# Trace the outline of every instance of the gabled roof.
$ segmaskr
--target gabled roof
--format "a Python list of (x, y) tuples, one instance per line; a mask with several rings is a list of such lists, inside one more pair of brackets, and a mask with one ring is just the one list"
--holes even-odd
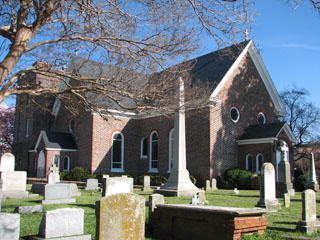
[(287, 123), (283, 122), (275, 122), (277, 123), (261, 124), (251, 125), (247, 127), (242, 135), (238, 138), (237, 142), (239, 145), (248, 144), (262, 143), (273, 142), (274, 140), (278, 140), (278, 137), (282, 130), (284, 130), (292, 143), (296, 142), (296, 139)]
[(52, 150), (76, 151), (77, 150), (77, 146), (73, 136), (71, 133), (57, 132), (55, 132), (41, 131), (37, 140), (34, 150), (37, 150), (42, 139), (43, 139), (45, 145), (45, 149)]

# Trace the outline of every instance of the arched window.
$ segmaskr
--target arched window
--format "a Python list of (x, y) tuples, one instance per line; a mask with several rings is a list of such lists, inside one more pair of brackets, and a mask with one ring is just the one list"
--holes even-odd
[(142, 138), (141, 143), (140, 158), (146, 158), (147, 156), (147, 151), (148, 143), (147, 138)]
[(246, 157), (246, 170), (251, 171), (253, 170), (253, 158), (251, 154), (248, 154)]
[(75, 124), (74, 120), (72, 118), (69, 122), (69, 132), (73, 132)]
[(263, 154), (259, 153), (256, 157), (256, 173), (260, 174), (261, 173), (261, 169), (264, 162), (264, 159)]
[(173, 159), (173, 154), (174, 138), (174, 129), (171, 129), (170, 133), (169, 134), (169, 163), (168, 172), (171, 172), (173, 161), (172, 163)]
[(63, 162), (63, 172), (69, 172), (70, 170), (70, 157), (69, 156), (65, 156)]
[(111, 171), (117, 172), (121, 172), (125, 171), (123, 169), (124, 151), (124, 138), (122, 133), (120, 132), (114, 132), (112, 136), (112, 149), (111, 160), (112, 158), (111, 165)]
[(266, 122), (266, 118), (263, 112), (259, 112), (257, 116), (257, 120), (259, 124), (265, 124)]
[(60, 156), (58, 155), (57, 154), (54, 158), (54, 162), (55, 166), (59, 169), (57, 170), (60, 170)]
[(149, 168), (149, 172), (158, 172), (158, 135), (156, 131), (153, 131), (150, 135), (150, 157)]

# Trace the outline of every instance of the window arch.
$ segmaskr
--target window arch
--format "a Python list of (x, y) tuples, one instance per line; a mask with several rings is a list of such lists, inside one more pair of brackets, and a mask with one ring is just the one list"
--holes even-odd
[(251, 171), (252, 173), (253, 167), (253, 158), (251, 154), (248, 154), (246, 157), (246, 170)]
[(69, 156), (65, 156), (63, 162), (63, 172), (69, 172), (70, 170), (70, 157)]
[(71, 119), (69, 122), (69, 132), (73, 132), (75, 124), (74, 119)]
[(172, 128), (169, 133), (169, 163), (168, 172), (171, 172), (173, 161), (173, 156), (174, 140), (174, 128)]
[(150, 155), (149, 168), (149, 172), (158, 172), (158, 135), (156, 131), (153, 131), (150, 135)]
[(124, 137), (122, 133), (118, 131), (117, 131), (113, 133), (112, 138), (112, 143), (111, 162), (111, 171), (118, 172), (123, 172), (124, 152)]
[(57, 170), (60, 170), (60, 156), (59, 155), (55, 155), (54, 158), (54, 162), (55, 166), (59, 169)]
[(260, 174), (261, 173), (261, 169), (264, 162), (264, 159), (263, 154), (259, 153), (256, 157), (256, 173)]
[(141, 141), (140, 156), (140, 158), (147, 158), (147, 153), (148, 143), (147, 138), (142, 138)]

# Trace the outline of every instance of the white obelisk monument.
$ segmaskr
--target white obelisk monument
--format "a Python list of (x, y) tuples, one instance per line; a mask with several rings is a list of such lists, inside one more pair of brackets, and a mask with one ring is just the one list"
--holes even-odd
[(179, 78), (179, 108), (175, 114), (174, 131), (173, 164), (170, 175), (168, 180), (161, 188), (154, 191), (155, 193), (159, 193), (168, 196), (192, 196), (200, 191), (191, 181), (189, 177), (189, 173), (186, 167), (186, 151), (185, 128), (185, 120), (184, 97), (184, 83), (182, 79), (183, 78)]

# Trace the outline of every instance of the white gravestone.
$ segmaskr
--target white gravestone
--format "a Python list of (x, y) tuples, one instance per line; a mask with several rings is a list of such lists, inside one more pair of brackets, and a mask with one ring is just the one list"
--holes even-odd
[(6, 153), (2, 155), (0, 163), (0, 171), (14, 171), (15, 167), (15, 158), (13, 154), (9, 153)]
[(20, 214), (2, 213), (1, 211), (0, 216), (0, 239), (3, 240), (19, 240), (20, 232)]
[(85, 190), (99, 190), (100, 188), (98, 185), (98, 179), (87, 179), (86, 183), (86, 187)]
[(45, 186), (44, 199), (42, 202), (42, 204), (51, 204), (70, 203), (74, 203), (76, 200), (73, 198), (71, 198), (70, 184), (48, 184)]
[(103, 197), (106, 196), (113, 194), (124, 193), (133, 193), (133, 178), (123, 177), (110, 177), (108, 178), (103, 178), (103, 190), (102, 195)]
[(306, 189), (302, 194), (302, 220), (298, 223), (297, 227), (297, 231), (298, 230), (305, 232), (309, 235), (311, 235), (316, 232), (317, 232), (320, 227), (320, 223), (317, 218), (316, 203), (316, 195), (314, 191), (310, 189)]
[(4, 171), (6, 172), (1, 172), (1, 178), (3, 182), (2, 189), (2, 198), (27, 198), (29, 194), (26, 190), (27, 173), (24, 171)]
[(74, 239), (89, 240), (91, 239), (91, 235), (84, 235), (84, 210), (77, 208), (62, 208), (45, 212), (42, 219), (41, 223), (39, 227), (39, 236), (49, 240), (51, 238), (56, 239), (68, 239), (67, 237), (75, 236)]
[(143, 188), (140, 190), (145, 191), (150, 191), (152, 190), (150, 186), (150, 176), (142, 176), (144, 177), (143, 182)]
[(267, 212), (277, 212), (280, 208), (281, 210), (281, 206), (276, 198), (275, 179), (275, 171), (273, 165), (270, 163), (264, 163), (262, 169), (261, 175), (260, 192), (260, 199), (257, 204), (256, 206), (259, 207), (266, 208)]
[(50, 167), (49, 171), (50, 169), (50, 173), (48, 175), (48, 184), (55, 184), (60, 182), (60, 178), (59, 171), (55, 164), (54, 164)]

